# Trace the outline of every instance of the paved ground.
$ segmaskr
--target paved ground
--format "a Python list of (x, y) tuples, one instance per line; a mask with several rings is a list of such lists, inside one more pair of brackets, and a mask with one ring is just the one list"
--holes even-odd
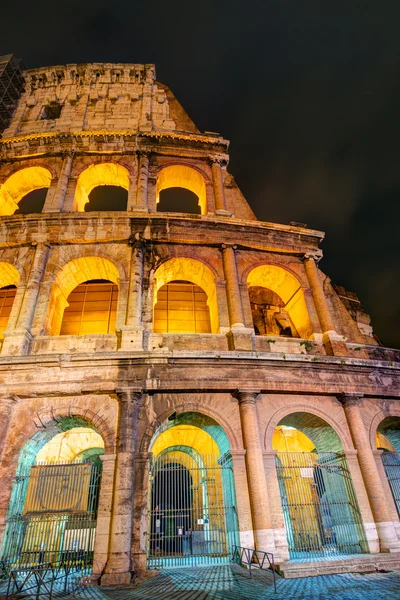
[[(176, 600), (343, 600), (400, 600), (400, 572), (334, 575), (297, 579), (277, 579), (277, 594), (273, 592), (272, 575), (255, 571), (251, 580), (247, 570), (235, 565), (220, 566), (169, 570), (129, 589), (81, 587), (68, 594), (57, 592), (53, 598), (67, 600), (151, 600), (155, 599)], [(35, 597), (28, 595), (24, 599)]]
[(82, 588), (63, 598), (82, 600), (148, 600), (152, 599), (179, 600), (265, 600), (269, 599), (282, 600), (366, 600), (400, 600), (400, 572), (333, 575), (291, 580), (278, 578), (276, 595), (273, 590), (272, 577), (268, 574), (255, 572), (251, 580), (247, 571), (235, 565), (226, 565), (207, 568), (178, 569), (166, 571), (130, 589), (118, 589)]

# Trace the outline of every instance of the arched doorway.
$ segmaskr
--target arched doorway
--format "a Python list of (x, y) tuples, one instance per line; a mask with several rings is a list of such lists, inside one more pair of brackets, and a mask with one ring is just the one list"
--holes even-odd
[(97, 513), (101, 476), (101, 464), (100, 455), (104, 453), (104, 443), (102, 437), (83, 419), (71, 416), (58, 419), (39, 432), (25, 444), (20, 454), (6, 519), (6, 526), (2, 541), (1, 558), (7, 569), (11, 567), (31, 568), (38, 565), (67, 563), (83, 570), (91, 567), (93, 561), (94, 543), (97, 520)]
[(279, 423), (273, 435), (273, 448), (277, 451), (276, 465), (290, 559), (323, 558), (369, 552), (361, 516), (350, 473), (340, 438), (330, 425), (318, 416), (307, 413), (294, 413), (284, 417)]
[(378, 425), (376, 440), (377, 448), (383, 450), (381, 457), (385, 472), (399, 516), (400, 518), (400, 417), (387, 417)]
[(148, 568), (224, 563), (229, 561), (232, 546), (237, 544), (238, 527), (232, 465), (229, 442), (223, 428), (212, 419), (202, 414), (189, 412), (176, 415), (162, 427), (153, 440), (151, 448), (153, 454), (149, 478), (149, 513), (147, 555)]

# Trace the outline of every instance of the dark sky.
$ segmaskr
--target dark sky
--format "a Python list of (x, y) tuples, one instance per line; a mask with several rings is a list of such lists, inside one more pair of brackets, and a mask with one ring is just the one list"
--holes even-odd
[(400, 4), (398, 0), (324, 0), (258, 0), (147, 1), (135, 2), (78, 0), (7, 3), (2, 8), (0, 55), (12, 52), (24, 57), (27, 67), (90, 61), (156, 63), (158, 79), (169, 86), (201, 130), (218, 131), (231, 141), (230, 169), (259, 219), (287, 223), (292, 219), (326, 232), (322, 268), (334, 281), (357, 293), (371, 316), (375, 330), (385, 345), (400, 347), (399, 259), (400, 183)]

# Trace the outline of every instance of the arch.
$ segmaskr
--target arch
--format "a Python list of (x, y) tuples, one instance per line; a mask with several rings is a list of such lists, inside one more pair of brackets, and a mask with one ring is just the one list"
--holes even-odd
[(247, 284), (249, 288), (265, 288), (272, 291), (280, 297), (283, 302), (283, 307), (287, 313), (297, 332), (301, 338), (308, 338), (312, 335), (313, 331), (304, 296), (304, 291), (298, 279), (290, 271), (285, 268), (275, 265), (267, 264), (269, 265), (260, 265), (251, 269), (247, 276)]
[(64, 311), (68, 304), (67, 299), (70, 294), (76, 287), (84, 282), (92, 280), (103, 280), (110, 281), (118, 286), (120, 276), (116, 265), (108, 259), (101, 257), (90, 256), (77, 258), (65, 264), (58, 272), (52, 288), (47, 315), (45, 329), (48, 335), (59, 335)]
[(104, 452), (104, 441), (99, 433), (92, 428), (86, 427), (73, 427), (65, 431), (61, 431), (50, 440), (38, 451), (36, 459), (37, 463), (65, 462), (71, 462), (80, 458), (84, 458), (90, 450), (96, 449), (100, 452)]
[(89, 194), (95, 187), (102, 186), (114, 186), (121, 187), (128, 191), (129, 187), (129, 172), (127, 168), (118, 163), (106, 162), (108, 163), (100, 163), (91, 165), (84, 170), (78, 177), (73, 206), (72, 211), (85, 212), (85, 206), (89, 201)]
[(162, 286), (173, 281), (188, 281), (202, 288), (207, 295), (207, 304), (210, 310), (211, 332), (218, 333), (219, 329), (219, 322), (217, 298), (215, 279), (211, 269), (202, 262), (195, 259), (181, 257), (172, 258), (162, 263), (157, 269), (154, 275), (155, 283), (153, 309), (157, 301), (157, 293)]
[[(322, 452), (340, 452), (353, 449), (350, 437), (346, 430), (345, 430), (328, 415), (314, 407), (310, 407), (306, 405), (293, 405), (295, 406), (284, 407), (278, 410), (272, 417), (265, 430), (264, 437), (264, 448), (268, 451), (272, 449), (272, 440), (276, 427), (280, 425), (284, 425), (294, 427), (306, 435), (314, 444), (317, 451)], [(319, 432), (314, 431), (319, 427), (325, 431)], [(328, 434), (323, 440), (323, 433)]]
[[(393, 406), (386, 406), (386, 409), (378, 411), (372, 419), (369, 426), (369, 438), (372, 451), (376, 449), (376, 445), (377, 433), (381, 433), (387, 437), (386, 430), (388, 430), (390, 424), (394, 430), (400, 428), (400, 409)], [(388, 438), (390, 443), (395, 447), (396, 451), (400, 454), (400, 449)]]
[(12, 285), (17, 285), (20, 280), (20, 276), (19, 272), (14, 265), (6, 262), (0, 262), (0, 288), (6, 287)]
[(50, 187), (52, 177), (50, 172), (47, 168), (36, 166), (34, 167), (27, 167), (19, 170), (12, 174), (0, 187), (0, 215), (12, 215), (18, 208), (18, 204), (23, 197), (35, 190)]
[(191, 167), (184, 165), (178, 164), (165, 167), (158, 174), (156, 186), (156, 202), (159, 203), (160, 199), (160, 192), (166, 189), (174, 187), (179, 187), (187, 189), (193, 192), (197, 196), (202, 215), (207, 213), (206, 191), (205, 180), (201, 173), (197, 170)]
[(383, 435), (389, 442), (394, 449), (396, 453), (400, 455), (400, 416), (389, 416), (384, 419), (380, 422), (378, 427), (377, 432)]

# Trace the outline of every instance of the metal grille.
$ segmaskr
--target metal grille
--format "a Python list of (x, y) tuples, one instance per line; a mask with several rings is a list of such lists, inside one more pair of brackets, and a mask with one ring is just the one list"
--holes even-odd
[(400, 458), (398, 454), (393, 452), (383, 452), (381, 456), (386, 475), (389, 483), (396, 506), (399, 515), (400, 517)]
[(100, 478), (99, 470), (93, 463), (76, 463), (72, 464), (33, 466), (28, 473), (18, 474), (14, 485), (3, 542), (2, 559), (10, 568), (17, 566), (24, 567), (32, 565), (65, 561), (80, 562), (85, 568), (92, 562)]
[(230, 455), (225, 456), (220, 460), (218, 456), (191, 454), (181, 451), (172, 451), (153, 459), (150, 472), (148, 555), (148, 568), (160, 568), (168, 566), (209, 564), (229, 561), (230, 548), (237, 543), (237, 520), (233, 479)]
[(353, 554), (369, 552), (361, 517), (345, 456), (337, 453), (277, 453), (276, 464), (286, 530), (291, 558), (318, 557), (334, 554)]
[(10, 122), (18, 103), (19, 99), (25, 88), (25, 83), (22, 72), (24, 68), (23, 61), (12, 55), (0, 56), (0, 134), (9, 126)]

